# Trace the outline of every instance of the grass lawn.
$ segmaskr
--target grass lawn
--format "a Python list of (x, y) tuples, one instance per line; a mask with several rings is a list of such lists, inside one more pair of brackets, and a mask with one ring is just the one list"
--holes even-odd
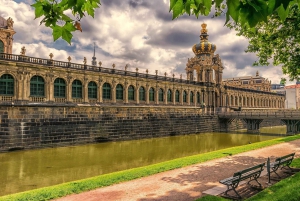
[[(265, 189), (254, 196), (250, 198), (246, 199), (246, 201), (299, 201), (300, 199), (300, 172), (299, 172), (294, 175), (283, 180), (275, 184), (270, 187)], [(228, 199), (220, 198), (222, 197), (212, 196), (208, 195), (198, 199), (195, 201), (223, 201)], [(300, 158), (293, 160), (292, 167), (299, 168), (300, 168)]]
[(217, 158), (221, 158), (226, 156), (224, 153), (236, 154), (269, 146), (280, 143), (292, 141), (300, 138), (300, 134), (292, 136), (281, 138), (240, 146), (225, 149), (206, 153), (187, 157), (180, 158), (160, 163), (142, 167), (121, 171), (80, 180), (42, 188), (19, 193), (9, 195), (0, 197), (0, 201), (28, 201), (45, 200), (49, 200), (57, 198), (76, 193), (78, 193), (114, 184), (139, 178), (174, 169), (183, 167), (194, 164), (200, 163)]

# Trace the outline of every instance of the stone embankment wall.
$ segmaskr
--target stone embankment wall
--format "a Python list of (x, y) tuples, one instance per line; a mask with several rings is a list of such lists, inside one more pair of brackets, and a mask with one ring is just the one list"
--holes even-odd
[(4, 152), (12, 150), (61, 146), (94, 142), (105, 141), (127, 140), (157, 137), (205, 132), (210, 132), (218, 130), (218, 116), (204, 115), (200, 109), (191, 108), (165, 107), (117, 107), (109, 106), (105, 107), (87, 106), (59, 107), (57, 106), (0, 106), (0, 151)]

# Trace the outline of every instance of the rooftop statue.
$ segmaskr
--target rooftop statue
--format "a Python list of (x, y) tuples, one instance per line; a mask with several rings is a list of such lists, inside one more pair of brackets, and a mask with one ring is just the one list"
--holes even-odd
[(7, 28), (9, 29), (13, 29), (13, 26), (14, 22), (10, 16), (7, 20)]

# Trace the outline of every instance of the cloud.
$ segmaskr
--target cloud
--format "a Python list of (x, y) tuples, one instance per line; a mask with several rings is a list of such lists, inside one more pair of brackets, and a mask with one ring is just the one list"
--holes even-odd
[(193, 57), (194, 54), (191, 49), (194, 44), (199, 42), (200, 29), (203, 22), (208, 24), (209, 41), (217, 45), (217, 49), (215, 53), (220, 55), (225, 66), (223, 77), (226, 78), (247, 75), (254, 75), (258, 68), (261, 73), (261, 75), (272, 80), (274, 83), (278, 82), (282, 76), (281, 68), (272, 66), (264, 67), (252, 67), (252, 63), (257, 59), (255, 55), (244, 52), (248, 44), (247, 39), (236, 36), (235, 31), (231, 30), (224, 26), (224, 16), (217, 18), (206, 17), (200, 16), (198, 20), (195, 16), (183, 16), (172, 21), (172, 13), (169, 13), (169, 0), (112, 0), (102, 0), (100, 8), (96, 9), (94, 18), (87, 16), (80, 21), (83, 32), (75, 31), (71, 45), (60, 39), (54, 42), (49, 28), (39, 24), (41, 19), (34, 20), (34, 9), (29, 5), (33, 2), (31, 0), (21, 1), (16, 1), (0, 0), (0, 15), (6, 18), (11, 17), (15, 20), (14, 28), (17, 32), (14, 37), (14, 45), (13, 52), (19, 55), (21, 46), (25, 46), (27, 50), (27, 55), (44, 58), (47, 58), (51, 51), (54, 55), (54, 59), (65, 61), (68, 56), (71, 56), (73, 62), (82, 63), (85, 56), (90, 64), (93, 54), (94, 42), (96, 45), (96, 52), (97, 62), (101, 61), (104, 67), (110, 67), (114, 62), (117, 69), (123, 69), (126, 64), (130, 65), (129, 70), (135, 71), (135, 68), (140, 68), (139, 72), (144, 72), (147, 68), (152, 75), (157, 69), (162, 76), (165, 71), (170, 76), (174, 73), (177, 78), (181, 73), (185, 78), (185, 70), (187, 59)]

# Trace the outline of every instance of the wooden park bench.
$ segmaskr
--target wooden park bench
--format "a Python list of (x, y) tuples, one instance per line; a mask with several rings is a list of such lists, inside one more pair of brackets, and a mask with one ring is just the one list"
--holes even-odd
[(278, 177), (279, 178), (281, 178), (277, 172), (278, 169), (288, 168), (289, 170), (293, 171), (293, 170), (290, 166), (294, 158), (295, 153), (293, 153), (280, 157), (276, 158), (274, 163), (269, 162), (269, 158), (267, 164), (267, 168), (269, 180), (270, 181), (270, 175), (273, 171)]
[(227, 178), (220, 181), (220, 183), (225, 185), (227, 186), (227, 190), (224, 193), (224, 195), (228, 196), (228, 192), (232, 190), (234, 191), (237, 196), (238, 199), (242, 199), (242, 198), (236, 190), (241, 181), (249, 179), (249, 180), (247, 183), (249, 186), (251, 181), (255, 181), (259, 184), (259, 188), (262, 188), (262, 186), (257, 179), (260, 177), (261, 173), (262, 172), (265, 165), (265, 163), (263, 163), (258, 165), (239, 171), (234, 173), (232, 177)]

